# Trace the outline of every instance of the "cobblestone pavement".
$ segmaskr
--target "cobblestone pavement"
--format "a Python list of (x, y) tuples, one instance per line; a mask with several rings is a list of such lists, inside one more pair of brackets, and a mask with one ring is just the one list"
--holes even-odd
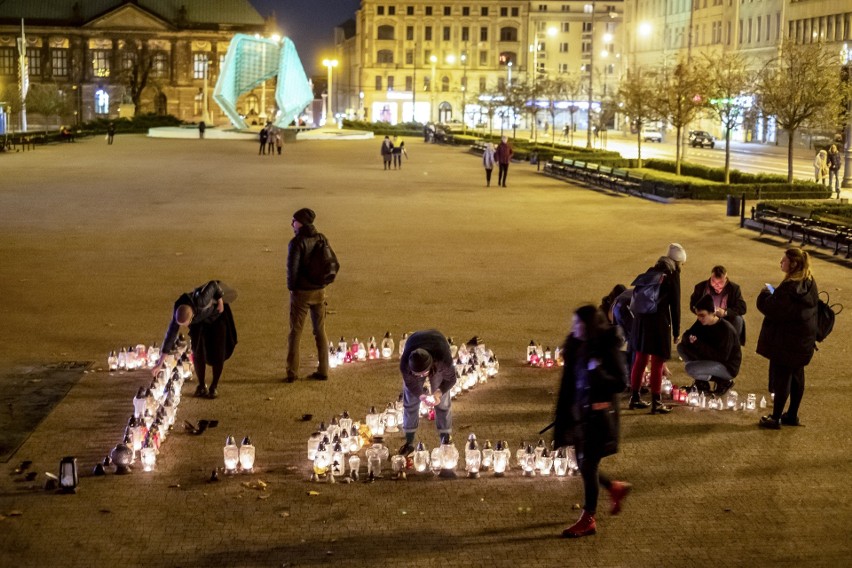
[[(508, 477), (450, 481), (412, 476), (405, 482), (310, 484), (304, 445), (315, 423), (347, 408), (357, 418), (395, 398), (401, 386), (394, 362), (363, 363), (335, 370), (328, 382), (283, 383), (286, 329), (284, 266), (292, 212), (306, 205), (317, 211), (317, 226), (332, 241), (344, 267), (329, 292), (328, 335), (347, 339), (437, 327), (460, 341), (478, 333), (502, 360), (500, 376), (454, 402), (457, 445), (472, 431), (481, 439), (533, 440), (551, 418), (559, 372), (526, 368), (521, 361), (530, 338), (555, 346), (567, 332), (570, 311), (581, 302), (598, 300), (617, 282), (628, 283), (676, 241), (685, 245), (684, 288), (707, 277), (711, 265), (724, 263), (747, 297), (749, 338), (737, 390), (764, 395), (768, 363), (753, 352), (761, 319), (753, 300), (765, 281), (777, 283), (784, 242), (739, 229), (720, 203), (661, 204), (595, 192), (538, 175), (529, 165), (511, 165), (508, 189), (485, 188), (479, 160), (458, 149), (408, 141), (409, 158), (401, 171), (382, 171), (378, 142), (295, 142), (279, 157), (257, 157), (254, 143), (117, 137), (113, 147), (96, 138), (0, 158), (0, 307), (0, 366), (94, 360), (96, 364), (31, 434), (0, 474), (0, 563), (4, 566), (599, 566), (846, 566), (850, 555), (850, 342), (852, 318), (844, 314), (809, 368), (801, 427), (772, 432), (757, 429), (758, 413), (677, 410), (668, 417), (624, 410), (621, 453), (604, 461), (603, 470), (636, 486), (620, 516), (611, 518), (601, 506), (598, 535), (572, 542), (556, 536), (579, 515), (581, 480)], [(222, 278), (241, 294), (233, 307), (240, 340), (215, 401), (184, 398), (177, 420), (217, 419), (220, 426), (196, 437), (177, 430), (164, 444), (155, 473), (91, 477), (91, 469), (118, 441), (145, 373), (110, 374), (100, 370), (110, 349), (160, 339), (177, 295), (210, 278)], [(259, 451), (257, 472), (208, 483), (226, 436), (250, 434)], [(815, 250), (815, 273), (821, 288), (851, 307), (849, 262)], [(77, 456), (81, 477), (77, 495), (58, 495), (40, 488), (65, 455)], [(438, 439), (432, 423), (424, 423), (419, 436), (431, 447)], [(13, 469), (26, 459), (37, 476), (31, 483)], [(672, 363), (676, 384), (684, 381), (682, 364)], [(311, 352), (307, 331), (302, 353)]]

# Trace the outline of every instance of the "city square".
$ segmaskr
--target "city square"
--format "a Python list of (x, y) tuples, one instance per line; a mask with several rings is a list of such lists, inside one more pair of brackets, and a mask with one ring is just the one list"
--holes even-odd
[[(620, 516), (598, 515), (598, 535), (575, 542), (558, 539), (561, 530), (576, 519), (583, 494), (580, 477), (525, 478), (515, 467), (504, 478), (438, 479), (431, 474), (346, 484), (312, 483), (304, 445), (317, 424), (347, 409), (356, 419), (396, 398), (401, 388), (397, 359), (341, 366), (323, 381), (283, 382), (287, 327), (286, 259), (292, 213), (303, 206), (317, 211), (316, 227), (330, 239), (342, 264), (339, 277), (329, 288), (327, 331), (332, 341), (436, 328), (460, 342), (479, 335), (500, 359), (500, 375), (454, 402), (456, 447), (472, 432), (480, 439), (536, 442), (552, 419), (560, 370), (531, 368), (523, 360), (530, 339), (555, 347), (565, 338), (574, 307), (599, 300), (617, 283), (627, 284), (678, 241), (689, 253), (682, 275), (684, 289), (706, 278), (712, 265), (724, 264), (748, 301), (746, 348), (736, 390), (766, 397), (767, 361), (753, 351), (762, 318), (753, 301), (765, 282), (780, 282), (778, 263), (787, 241), (742, 229), (719, 202), (660, 203), (596, 191), (545, 177), (528, 164), (512, 164), (506, 189), (486, 188), (480, 160), (463, 149), (406, 140), (409, 156), (400, 171), (382, 171), (378, 141), (300, 141), (286, 145), (282, 156), (258, 156), (256, 144), (242, 141), (156, 139), (120, 135), (110, 147), (99, 136), (2, 156), (0, 194), (0, 276), (4, 325), (0, 331), (0, 382), (7, 393), (31, 388), (37, 369), (76, 362), (91, 363), (6, 457), (0, 483), (0, 560), (6, 566), (80, 565), (257, 566), (556, 566), (840, 566), (850, 552), (849, 428), (849, 317), (844, 313), (808, 367), (801, 427), (774, 432), (757, 429), (760, 412), (677, 409), (667, 417), (622, 409), (620, 453), (603, 461), (602, 470), (635, 486)], [(215, 277), (239, 291), (233, 309), (240, 338), (215, 400), (193, 398), (187, 384), (174, 432), (163, 446), (155, 471), (95, 477), (91, 472), (120, 440), (138, 388), (150, 382), (150, 372), (106, 372), (107, 352), (127, 345), (160, 343), (177, 296)], [(837, 302), (852, 304), (848, 297), (849, 261), (812, 247), (816, 282)], [(257, 449), (256, 472), (210, 480), (212, 470), (222, 467), (222, 447), (227, 435), (251, 437)], [(64, 456), (76, 456), (80, 477), (77, 494), (63, 495), (42, 488)], [(218, 427), (192, 437), (179, 425), (217, 419)], [(433, 422), (422, 421), (417, 437), (431, 448), (438, 442)], [(302, 377), (313, 371), (312, 339), (304, 333)], [(15, 431), (17, 400), (10, 396), (3, 425)], [(673, 383), (689, 384), (681, 363), (672, 361)], [(29, 460), (32, 482), (14, 469)], [(402, 437), (386, 436), (388, 448), (398, 448)], [(683, 330), (693, 323), (684, 301)]]

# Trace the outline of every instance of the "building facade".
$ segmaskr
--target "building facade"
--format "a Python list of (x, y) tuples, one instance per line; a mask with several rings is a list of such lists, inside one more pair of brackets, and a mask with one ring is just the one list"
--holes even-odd
[[(111, 118), (148, 112), (173, 115), (185, 121), (200, 121), (204, 110), (205, 83), (209, 84), (211, 92), (230, 41), (236, 33), (265, 33), (269, 26), (247, 0), (104, 0), (88, 2), (61, 0), (42, 2), (8, 0), (0, 5), (0, 87), (10, 88), (20, 84), (21, 65), (19, 60), (21, 37), (26, 47), (25, 67), (30, 89), (49, 84), (65, 99), (68, 116), (60, 117), (63, 122), (79, 123), (97, 118)], [(258, 96), (251, 92), (243, 101), (245, 114), (260, 113)], [(210, 106), (212, 121), (222, 120), (223, 116)], [(46, 117), (32, 116), (30, 122), (52, 122)]]

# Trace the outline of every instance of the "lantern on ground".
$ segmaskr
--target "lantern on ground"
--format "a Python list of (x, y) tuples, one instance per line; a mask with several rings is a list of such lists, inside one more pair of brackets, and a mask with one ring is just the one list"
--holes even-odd
[(398, 415), (393, 403), (388, 403), (386, 409), (384, 413), (383, 419), (385, 427), (385, 431), (389, 432), (394, 433), (399, 431), (398, 426)]
[(374, 336), (371, 336), (368, 342), (367, 347), (367, 355), (370, 360), (375, 359), (379, 357), (379, 353), (377, 344)]
[(526, 359), (528, 363), (532, 364), (532, 356), (536, 354), (537, 348), (536, 342), (531, 339), (527, 347), (526, 354)]
[(251, 442), (250, 438), (247, 435), (242, 441), (239, 450), (239, 459), (241, 472), (252, 472), (255, 460), (256, 449)]
[(76, 493), (76, 488), (78, 484), (78, 479), (77, 462), (76, 458), (72, 456), (61, 458), (59, 469), (59, 486), (61, 491), (65, 493)]
[(530, 445), (527, 446), (521, 460), (521, 467), (523, 471), (523, 475), (526, 476), (531, 477), (535, 475), (536, 455), (534, 448)]
[(525, 458), (524, 458), (528, 444), (524, 441), (521, 441), (519, 448), (516, 450), (515, 455), (516, 464), (519, 468), (523, 468), (523, 463)]
[(350, 346), (350, 353), (352, 354), (353, 358), (356, 358), (358, 354), (359, 350), (359, 343), (360, 343), (357, 337), (354, 337)]
[(671, 381), (667, 377), (663, 377), (661, 385), (661, 394), (667, 397), (671, 397), (672, 393), (673, 386)]
[(428, 467), (430, 462), (429, 457), (429, 452), (423, 442), (419, 442), (413, 455), (413, 463), (415, 471), (419, 473), (425, 472)]
[(350, 415), (347, 410), (344, 410), (341, 415), (339, 422), (339, 427), (340, 425), (341, 430), (345, 430), (350, 431), (353, 421)]
[(348, 438), (349, 444), (349, 452), (353, 454), (358, 452), (362, 446), (362, 438), (360, 434), (357, 426), (353, 424), (350, 429), (350, 433)]
[(343, 448), (340, 441), (333, 446), (331, 457), (331, 472), (333, 476), (341, 476), (345, 474), (346, 463)]
[(313, 463), (314, 474), (318, 477), (327, 474), (331, 462), (331, 454), (324, 442), (319, 444)]
[(429, 461), (430, 467), (433, 473), (437, 474), (441, 471), (442, 467), (442, 452), (440, 446), (434, 448), (431, 452)]
[(746, 404), (746, 410), (752, 411), (756, 410), (756, 395), (753, 393), (749, 393), (747, 397)]
[(498, 440), (494, 452), (494, 476), (501, 477), (504, 475), (509, 463), (509, 451), (505, 442)]
[(730, 410), (736, 410), (738, 403), (738, 392), (732, 389), (727, 392), (726, 398), (726, 407)]
[(329, 438), (333, 441), (335, 437), (339, 435), (340, 429), (340, 424), (338, 419), (335, 415), (331, 420), (327, 429), (327, 434)]
[(338, 345), (338, 349), (344, 352), (348, 350), (348, 345), (345, 339), (341, 335)]
[(384, 359), (389, 359), (393, 355), (394, 349), (394, 342), (391, 335), (391, 331), (387, 331), (382, 340), (381, 345), (381, 357)]
[(359, 477), (360, 462), (361, 462), (359, 455), (354, 454), (349, 457), (349, 464), (350, 477), (353, 481), (357, 481)]
[(132, 443), (131, 447), (134, 453), (134, 455), (141, 450), (144, 439), (147, 432), (145, 428), (143, 420), (141, 418), (132, 417), (129, 426), (129, 431)]
[(536, 460), (536, 466), (541, 476), (549, 476), (553, 467), (554, 463), (554, 459), (548, 450), (545, 448)]
[(366, 348), (363, 342), (359, 342), (358, 345), (358, 350), (356, 354), (355, 354), (358, 361), (363, 361), (367, 360), (368, 353)]
[(441, 470), (439, 474), (441, 477), (448, 478), (457, 478), (455, 471), (458, 465), (459, 453), (457, 448), (452, 443), (449, 434), (441, 434), (441, 444), (440, 448), (441, 454)]
[(337, 357), (336, 352), (334, 345), (330, 341), (329, 346), (328, 355), (329, 363), (329, 367), (332, 369), (336, 368), (340, 362)]
[(494, 455), (494, 451), (491, 442), (488, 440), (486, 440), (483, 445), (482, 452), (482, 457), (481, 470), (486, 471), (492, 467)]
[(393, 474), (394, 479), (400, 480), (402, 479), (406, 479), (405, 469), (406, 465), (406, 457), (401, 455), (394, 455), (391, 459), (391, 467)]
[(366, 450), (367, 465), (367, 472), (369, 480), (381, 477), (382, 463), (383, 459), (382, 457), (381, 444), (375, 444)]
[(690, 406), (695, 407), (699, 406), (700, 402), (700, 395), (696, 387), (693, 386), (688, 395), (687, 400), (687, 404)]
[(543, 363), (545, 368), (550, 368), (554, 366), (554, 361), (552, 353), (549, 346), (545, 348)]
[(224, 463), (225, 473), (235, 473), (239, 462), (239, 450), (232, 435), (227, 436), (225, 444), (223, 448)]
[(564, 366), (564, 363), (563, 350), (561, 347), (557, 347), (554, 351), (554, 358), (556, 362), (557, 366)]
[(478, 446), (475, 434), (470, 434), (465, 452), (465, 468), (468, 473), (468, 478), (478, 478), (480, 469), (482, 464), (482, 453)]
[(108, 356), (108, 367), (110, 371), (118, 370), (118, 357), (115, 351), (111, 351)]
[(557, 476), (561, 477), (565, 476), (568, 470), (568, 460), (564, 448), (559, 448), (556, 453), (555, 457), (553, 458), (553, 462), (554, 472)]
[(307, 443), (307, 457), (309, 461), (313, 461), (315, 458), (317, 450), (322, 440), (322, 434), (318, 431), (314, 431), (310, 436)]

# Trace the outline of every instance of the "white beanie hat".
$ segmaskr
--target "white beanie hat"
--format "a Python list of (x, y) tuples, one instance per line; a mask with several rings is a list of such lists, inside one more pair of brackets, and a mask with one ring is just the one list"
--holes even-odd
[(677, 262), (685, 262), (687, 259), (687, 255), (685, 250), (680, 244), (676, 243), (671, 243), (669, 246), (667, 256), (671, 259)]

